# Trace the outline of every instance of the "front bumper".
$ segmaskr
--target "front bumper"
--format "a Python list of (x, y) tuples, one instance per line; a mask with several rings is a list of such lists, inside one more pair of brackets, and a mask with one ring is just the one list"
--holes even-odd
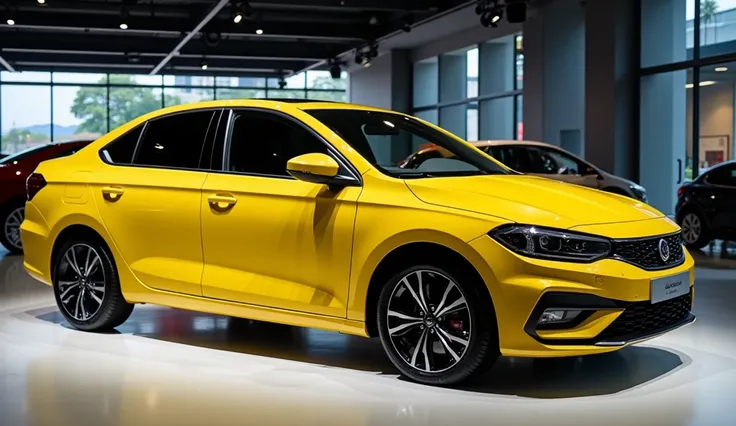
[[(572, 263), (535, 259), (517, 255), (486, 235), (469, 242), (486, 263), (480, 272), (492, 296), (497, 318), (501, 354), (508, 356), (548, 357), (573, 356), (609, 352), (630, 344), (649, 339), (691, 323), (695, 319), (690, 312), (694, 297), (694, 261), (687, 251), (683, 262), (666, 269), (648, 271), (634, 265), (614, 259), (604, 259), (591, 263)], [(670, 301), (651, 304), (651, 280), (678, 274), (688, 272), (690, 292), (667, 321), (658, 321), (668, 313), (657, 309), (664, 309)], [(537, 329), (539, 316), (548, 307), (578, 307), (587, 312), (582, 320), (566, 329)], [(550, 302), (565, 301), (565, 306)]]

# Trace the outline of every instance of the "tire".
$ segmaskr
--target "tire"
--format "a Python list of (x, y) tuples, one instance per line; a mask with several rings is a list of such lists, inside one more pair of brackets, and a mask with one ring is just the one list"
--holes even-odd
[(683, 240), (687, 248), (697, 250), (702, 249), (710, 243), (709, 231), (706, 223), (702, 216), (694, 210), (690, 209), (685, 211), (679, 218), (678, 223), (682, 229), (682, 234)]
[(24, 218), (24, 210), (25, 204), (21, 201), (14, 201), (5, 206), (0, 213), (0, 243), (8, 250), (12, 253), (19, 254), (23, 252), (22, 243), (20, 239), (20, 226)]
[(69, 324), (80, 330), (101, 332), (110, 330), (124, 323), (132, 312), (134, 305), (127, 303), (121, 291), (118, 273), (108, 248), (96, 239), (76, 238), (65, 241), (60, 248), (53, 264), (53, 287), (58, 308)]
[[(487, 370), (499, 356), (498, 343), (494, 313), (482, 302), (486, 299), (480, 295), (466, 272), (445, 269), (429, 264), (410, 267), (397, 274), (383, 286), (378, 300), (377, 321), (380, 339), (384, 349), (394, 366), (405, 376), (413, 381), (429, 385), (450, 386), (461, 383), (483, 369)], [(460, 281), (455, 277), (464, 277)]]

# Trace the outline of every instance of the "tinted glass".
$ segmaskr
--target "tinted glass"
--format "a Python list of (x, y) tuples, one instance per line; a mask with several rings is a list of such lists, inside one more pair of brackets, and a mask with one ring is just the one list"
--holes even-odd
[(141, 133), (143, 126), (141, 125), (126, 133), (105, 147), (102, 152), (108, 162), (119, 164), (130, 164), (132, 161), (137, 142)]
[(492, 147), (487, 151), (491, 156), (505, 164), (508, 167), (519, 172), (526, 172), (528, 167), (528, 163), (525, 150), (519, 147), (501, 146)]
[(580, 175), (588, 173), (588, 167), (574, 158), (563, 152), (554, 149), (544, 148), (539, 148), (543, 153), (550, 156), (553, 161), (558, 165), (558, 173), (563, 174), (571, 174), (575, 175), (580, 174)]
[(268, 113), (253, 111), (236, 111), (233, 124), (228, 166), (228, 171), (275, 176), (289, 176), (286, 170), (287, 161), (299, 155), (310, 153), (327, 153), (327, 148), (318, 138), (305, 128), (284, 118)]
[(728, 165), (722, 166), (713, 170), (707, 175), (706, 179), (708, 183), (716, 185), (731, 186), (736, 187), (736, 164), (732, 164)]
[(557, 174), (562, 170), (564, 166), (558, 163), (558, 161), (546, 152), (536, 148), (527, 148), (527, 152), (529, 156), (529, 168), (528, 173), (547, 174)]
[(193, 112), (176, 114), (153, 120), (148, 123), (141, 141), (136, 158), (135, 163), (142, 165), (177, 168), (195, 169), (199, 167), (199, 160), (210, 123), (215, 111), (199, 111)]
[[(408, 116), (398, 114), (372, 111), (328, 109), (306, 111), (331, 129), (377, 169), (388, 175), (401, 178), (421, 178), (447, 176), (459, 176), (493, 174), (507, 174), (506, 170), (477, 150), (463, 143), (458, 139)], [(411, 145), (412, 141), (419, 142), (419, 146), (434, 146), (441, 153), (440, 157), (427, 159), (415, 168), (397, 167), (392, 160), (392, 153), (400, 151)]]

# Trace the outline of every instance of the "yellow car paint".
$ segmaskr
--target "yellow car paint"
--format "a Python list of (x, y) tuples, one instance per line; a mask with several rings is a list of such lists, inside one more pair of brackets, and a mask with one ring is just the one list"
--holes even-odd
[[(495, 227), (513, 222), (586, 232), (611, 238), (632, 238), (677, 233), (678, 226), (648, 205), (617, 195), (537, 177), (513, 175), (400, 180), (381, 173), (334, 132), (305, 111), (316, 109), (382, 110), (370, 107), (330, 103), (290, 103), (262, 100), (233, 100), (176, 106), (147, 114), (121, 126), (72, 156), (42, 163), (35, 172), (46, 176), (48, 183), (28, 204), (21, 229), (25, 253), (25, 268), (36, 278), (51, 285), (51, 253), (61, 233), (73, 226), (89, 227), (105, 241), (115, 261), (125, 299), (131, 303), (147, 303), (369, 336), (368, 323), (376, 314), (368, 299), (372, 276), (383, 259), (399, 247), (416, 242), (437, 244), (464, 256), (483, 279), (492, 298), (497, 320), (500, 350), (503, 355), (551, 357), (609, 352), (619, 347), (541, 344), (522, 329), (539, 298), (547, 291), (577, 292), (630, 302), (648, 300), (650, 280), (689, 271), (691, 288), (694, 281), (694, 262), (689, 253), (681, 265), (661, 271), (648, 271), (611, 258), (588, 263), (559, 262), (518, 256), (487, 235)], [(98, 155), (104, 146), (145, 121), (174, 112), (208, 108), (239, 108), (258, 108), (283, 112), (308, 126), (333, 146), (359, 173), (363, 184), (334, 190), (328, 186), (300, 181), (201, 171), (169, 170), (147, 167), (108, 165)], [(544, 334), (550, 338), (591, 337), (611, 323), (620, 312), (596, 314), (575, 329)], [(333, 163), (314, 167), (316, 153), (289, 163), (301, 171), (325, 174), (335, 169)]]

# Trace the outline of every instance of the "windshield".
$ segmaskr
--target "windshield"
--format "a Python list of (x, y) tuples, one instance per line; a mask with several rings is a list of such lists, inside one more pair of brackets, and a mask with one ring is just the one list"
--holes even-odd
[[(306, 111), (322, 122), (337, 134), (374, 166), (387, 175), (400, 178), (411, 178), (457, 176), (496, 174), (507, 174), (506, 169), (472, 148), (438, 130), (426, 125), (415, 119), (398, 114), (372, 111), (333, 109), (320, 109)], [(414, 151), (421, 147), (429, 147), (437, 152), (431, 158), (421, 162), (404, 162), (407, 152)]]
[(35, 146), (21, 151), (16, 153), (0, 159), (0, 165), (5, 164), (10, 164), (14, 162), (20, 161), (47, 147), (49, 145), (43, 145)]

